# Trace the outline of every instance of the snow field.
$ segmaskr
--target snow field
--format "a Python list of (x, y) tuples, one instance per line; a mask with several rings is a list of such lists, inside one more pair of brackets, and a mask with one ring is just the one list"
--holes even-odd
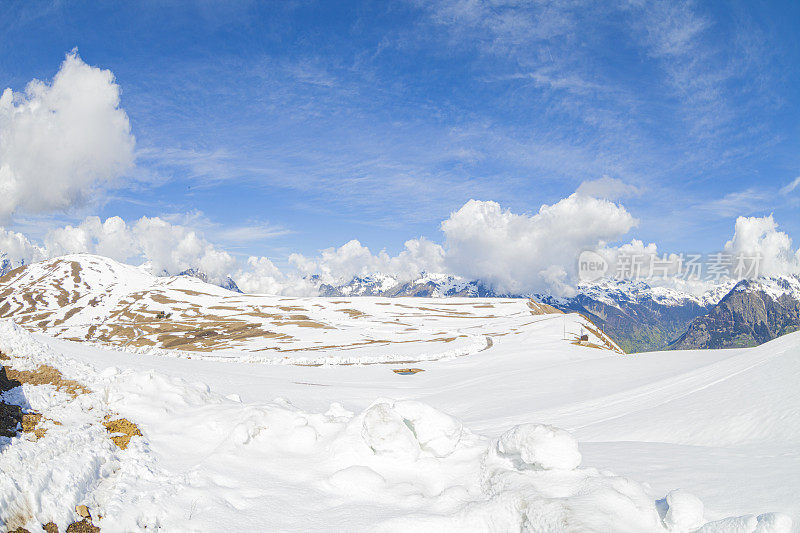
[[(94, 391), (71, 399), (44, 386), (18, 388), (6, 394), (23, 394), (30, 407), (61, 423), (35, 443), (19, 437), (1, 445), (0, 520), (34, 529), (52, 519), (61, 527), (75, 520), (74, 505), (87, 504), (105, 531), (183, 531), (246, 530), (263, 523), (280, 530), (487, 531), (696, 531), (790, 532), (792, 520), (781, 514), (738, 517), (704, 524), (702, 503), (688, 493), (672, 492), (660, 500), (644, 485), (596, 468), (582, 467), (577, 441), (566, 431), (540, 424), (516, 424), (494, 440), (474, 433), (451, 416), (419, 401), (378, 399), (357, 415), (335, 403), (324, 413), (303, 412), (286, 400), (244, 403), (214, 392), (205, 384), (155, 372), (110, 367), (99, 372), (89, 365), (66, 358), (7, 320), (0, 323), (0, 349), (13, 357), (13, 365), (53, 364), (69, 378), (78, 378)], [(98, 421), (112, 411), (135, 421), (143, 431), (124, 452), (115, 447)]]

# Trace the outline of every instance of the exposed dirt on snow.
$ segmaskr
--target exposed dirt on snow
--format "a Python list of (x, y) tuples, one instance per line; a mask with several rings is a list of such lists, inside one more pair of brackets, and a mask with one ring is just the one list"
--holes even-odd
[(111, 435), (110, 436), (111, 439), (120, 449), (125, 450), (128, 446), (132, 437), (142, 435), (137, 425), (130, 421), (124, 418), (117, 418), (119, 419), (107, 420), (103, 424)]
[(10, 367), (6, 369), (6, 373), (9, 379), (22, 383), (33, 385), (53, 385), (56, 389), (64, 391), (74, 397), (90, 391), (86, 387), (76, 381), (63, 378), (61, 372), (49, 365), (41, 365), (33, 370), (17, 370)]

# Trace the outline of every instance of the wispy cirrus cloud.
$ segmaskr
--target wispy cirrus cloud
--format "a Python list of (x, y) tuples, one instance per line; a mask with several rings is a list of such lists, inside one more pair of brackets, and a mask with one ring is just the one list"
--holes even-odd
[(799, 176), (784, 186), (779, 191), (781, 195), (787, 195), (791, 193), (797, 189), (800, 185), (800, 176)]
[(735, 217), (747, 215), (760, 211), (769, 205), (769, 201), (771, 196), (768, 192), (753, 188), (745, 190), (729, 193), (718, 199), (696, 206), (703, 211), (718, 217)]

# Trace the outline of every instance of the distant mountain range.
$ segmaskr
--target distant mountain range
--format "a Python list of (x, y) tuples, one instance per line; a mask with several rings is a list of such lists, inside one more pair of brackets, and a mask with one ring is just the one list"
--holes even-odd
[[(412, 363), (487, 352), (513, 339), (522, 344), (534, 332), (549, 331), (545, 345), (576, 346), (622, 352), (607, 336), (596, 330), (584, 316), (564, 315), (549, 306), (522, 299), (429, 298), (312, 298), (236, 293), (204, 282), (191, 275), (154, 276), (149, 269), (123, 264), (106, 257), (87, 254), (72, 254), (17, 268), (0, 277), (0, 318), (11, 318), (20, 326), (55, 337), (165, 355), (207, 359), (299, 364)], [(180, 350), (182, 355), (163, 350)]]
[[(566, 298), (543, 294), (511, 294), (498, 292), (482, 282), (444, 274), (424, 273), (416, 279), (405, 282), (384, 273), (355, 278), (343, 284), (324, 283), (317, 277), (310, 278), (317, 286), (320, 296), (335, 297), (377, 296), (386, 297), (494, 297), (531, 298), (550, 305), (561, 311), (580, 313), (600, 327), (628, 353), (670, 349), (692, 349), (755, 346), (784, 334), (800, 329), (800, 276), (790, 276), (721, 282), (705, 293), (699, 296), (663, 287), (654, 287), (642, 281), (607, 280), (579, 285), (575, 297)], [(209, 279), (200, 269), (192, 268), (180, 273), (208, 283)], [(241, 293), (235, 281), (229, 276), (218, 286)], [(4, 274), (13, 268), (9, 260), (1, 260), (0, 274)]]
[(578, 286), (578, 294), (572, 298), (556, 297), (546, 294), (513, 294), (501, 293), (480, 282), (448, 275), (427, 273), (414, 280), (402, 282), (391, 276), (379, 274), (354, 278), (347, 283), (339, 285), (318, 283), (320, 294), (324, 296), (443, 297), (531, 297), (565, 312), (579, 312), (604, 329), (627, 353), (669, 349), (723, 348), (757, 345), (800, 328), (800, 280), (797, 276), (721, 282), (699, 296), (663, 287), (654, 287), (642, 281), (608, 280)]

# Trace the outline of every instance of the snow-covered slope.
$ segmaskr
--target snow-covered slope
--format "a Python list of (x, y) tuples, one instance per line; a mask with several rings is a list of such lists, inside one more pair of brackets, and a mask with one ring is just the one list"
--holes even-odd
[[(299, 298), (236, 294), (188, 276), (158, 277), (147, 274), (143, 269), (124, 265), (100, 256), (72, 255), (15, 270), (0, 280), (0, 317), (9, 318), (29, 329), (64, 338), (101, 343), (131, 350), (181, 350), (172, 355), (212, 358), (234, 358), (260, 362), (306, 364), (416, 361), (469, 355), (492, 349), (494, 337), (524, 334), (539, 320), (552, 318), (531, 307), (527, 299), (491, 299), (457, 298), (434, 300), (423, 298)], [(617, 351), (615, 344), (578, 314), (561, 318), (570, 337), (563, 342), (575, 340), (582, 331), (591, 337), (588, 344)]]
[[(104, 531), (246, 531), (264, 527), (284, 531), (579, 531), (788, 533), (799, 511), (796, 495), (800, 487), (800, 395), (795, 384), (800, 373), (800, 335), (794, 334), (753, 349), (648, 354), (626, 357), (561, 342), (560, 320), (546, 320), (515, 338), (499, 337), (497, 351), (466, 358), (421, 363), (422, 373), (400, 376), (384, 365), (308, 367), (259, 365), (129, 354), (29, 333), (7, 322), (0, 323), (0, 350), (12, 358), (4, 363), (19, 369), (47, 363), (93, 390), (74, 399), (46, 388), (25, 385), (13, 394), (61, 425), (49, 424), (47, 434), (35, 442), (21, 437), (0, 444), (0, 521), (31, 528), (51, 520), (62, 528), (75, 519), (74, 505), (87, 505)], [(137, 423), (142, 432), (125, 451), (115, 448), (97, 427), (107, 413), (117, 413)]]

